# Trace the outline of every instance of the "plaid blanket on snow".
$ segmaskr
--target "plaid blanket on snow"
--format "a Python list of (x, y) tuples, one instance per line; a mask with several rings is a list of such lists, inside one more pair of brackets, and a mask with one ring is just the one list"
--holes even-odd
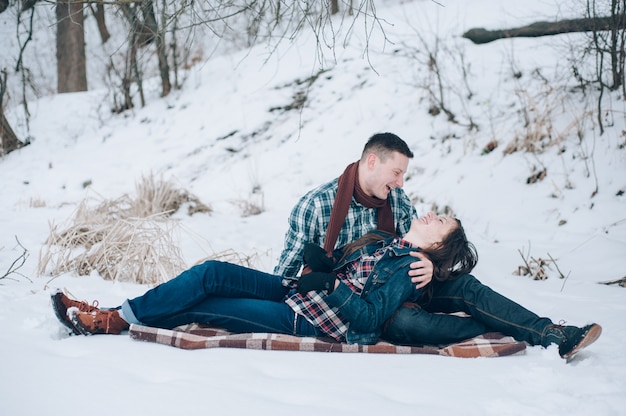
[(381, 341), (374, 345), (363, 345), (340, 343), (329, 338), (311, 337), (298, 337), (289, 335), (266, 333), (255, 333), (233, 334), (221, 329), (191, 324), (178, 327), (172, 330), (137, 325), (133, 324), (129, 330), (130, 337), (136, 340), (159, 343), (185, 349), (226, 348), (291, 351), (365, 353), (408, 354), (427, 354), (466, 358), (483, 357), (496, 357), (513, 355), (525, 353), (526, 343), (516, 341), (511, 337), (495, 332), (487, 333), (465, 341), (445, 346), (400, 346)]

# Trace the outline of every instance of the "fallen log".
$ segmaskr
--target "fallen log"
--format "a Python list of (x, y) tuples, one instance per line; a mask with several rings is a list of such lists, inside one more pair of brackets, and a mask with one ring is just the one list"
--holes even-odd
[(485, 44), (500, 39), (518, 37), (537, 37), (577, 32), (604, 31), (614, 29), (624, 29), (626, 26), (626, 20), (623, 15), (618, 18), (612, 17), (585, 18), (564, 20), (553, 22), (536, 22), (529, 25), (517, 28), (498, 30), (487, 30), (483, 28), (473, 28), (461, 35), (476, 44)]

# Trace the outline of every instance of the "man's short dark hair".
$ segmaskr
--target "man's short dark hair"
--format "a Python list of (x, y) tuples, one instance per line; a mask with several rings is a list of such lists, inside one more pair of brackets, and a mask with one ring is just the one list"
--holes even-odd
[(382, 161), (393, 152), (398, 152), (412, 159), (414, 155), (404, 140), (392, 133), (387, 132), (385, 133), (379, 133), (375, 134), (369, 138), (364, 148), (362, 156), (364, 156), (369, 153), (375, 153)]

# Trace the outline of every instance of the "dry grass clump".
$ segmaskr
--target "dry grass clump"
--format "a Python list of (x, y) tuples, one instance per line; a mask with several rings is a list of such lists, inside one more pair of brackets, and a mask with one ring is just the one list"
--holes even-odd
[(212, 209), (208, 206), (204, 204), (195, 196), (184, 190), (176, 188), (173, 183), (155, 179), (153, 175), (142, 178), (142, 181), (135, 185), (137, 198), (131, 201), (130, 205), (130, 209), (132, 216), (141, 217), (147, 217), (156, 214), (164, 213), (170, 215), (178, 211), (183, 204), (188, 203), (189, 205), (188, 212), (189, 216), (199, 212), (207, 213), (211, 213)]
[(41, 208), (46, 207), (46, 202), (43, 200), (39, 198), (31, 198), (29, 202), (29, 207), (34, 208)]
[(529, 276), (534, 280), (547, 280), (549, 275), (548, 271), (552, 268), (549, 266), (554, 265), (558, 273), (560, 279), (564, 279), (568, 278), (561, 272), (555, 259), (548, 253), (549, 259), (540, 258), (536, 258), (530, 255), (530, 246), (527, 254), (518, 249), (518, 251), (524, 263), (524, 265), (518, 267), (513, 273), (514, 275), (523, 276)]
[(51, 232), (40, 254), (38, 268), (38, 275), (48, 274), (54, 276), (74, 270), (78, 275), (87, 275), (96, 270), (104, 279), (153, 284), (158, 284), (168, 280), (180, 273), (185, 267), (183, 259), (174, 237), (179, 224), (170, 217), (185, 203), (195, 203), (194, 212), (210, 212), (209, 208), (187, 192), (175, 189), (170, 182), (155, 181), (153, 177), (145, 178), (136, 187), (138, 196), (134, 199), (126, 195), (114, 200), (106, 200), (91, 208), (86, 200), (82, 202), (67, 223), (60, 226), (50, 225)]
[(230, 202), (237, 205), (241, 213), (241, 217), (247, 217), (257, 215), (259, 215), (265, 211), (263, 199), (262, 194), (258, 202), (250, 200), (235, 200)]
[[(579, 113), (572, 109), (571, 99), (566, 91), (546, 85), (543, 90), (533, 96), (527, 90), (519, 90), (515, 92), (518, 99), (520, 108), (518, 115), (524, 127), (515, 133), (515, 137), (503, 150), (503, 154), (511, 154), (515, 152), (523, 152), (535, 154), (540, 154), (552, 146), (563, 147), (565, 141), (571, 136), (580, 144), (584, 139), (585, 124), (593, 115), (593, 111), (586, 111)], [(553, 120), (566, 116), (571, 121), (565, 126), (557, 127)]]
[(54, 276), (74, 270), (78, 275), (88, 275), (95, 270), (105, 279), (120, 281), (131, 281), (139, 283), (157, 284), (167, 281), (182, 271), (185, 267), (180, 251), (173, 240), (173, 234), (178, 222), (161, 217), (149, 218), (133, 218), (121, 219), (105, 223), (97, 222), (103, 217), (92, 217), (93, 222), (89, 224), (78, 224), (61, 231), (59, 227), (52, 227), (50, 236), (39, 260), (39, 274), (44, 274), (47, 269), (49, 274)]
[(200, 260), (196, 262), (196, 265), (204, 262), (208, 260), (215, 260), (232, 263), (251, 268), (255, 268), (258, 267), (260, 253), (246, 254), (234, 251), (233, 249), (229, 249), (214, 254)]
[(522, 131), (517, 133), (513, 141), (508, 144), (504, 150), (504, 154), (510, 154), (518, 151), (532, 153), (542, 153), (547, 147), (558, 144), (562, 138), (560, 134), (556, 133), (552, 120), (557, 109), (562, 103), (562, 99), (553, 88), (546, 90), (535, 96), (530, 95), (526, 90), (517, 90), (516, 94), (520, 103), (520, 110), (519, 115), (523, 122), (523, 127)]

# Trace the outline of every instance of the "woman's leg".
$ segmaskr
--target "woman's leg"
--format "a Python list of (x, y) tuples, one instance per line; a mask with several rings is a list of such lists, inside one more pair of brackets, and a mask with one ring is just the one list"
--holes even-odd
[(479, 282), (473, 275), (465, 274), (454, 280), (443, 282), (433, 282), (433, 295), (429, 302), (419, 303), (424, 309), (430, 312), (439, 312), (450, 313), (462, 311), (470, 315), (475, 320), (483, 324), (491, 331), (498, 331), (511, 336), (518, 340), (527, 342), (532, 345), (549, 345), (550, 341), (546, 337), (546, 333), (554, 324), (549, 318), (541, 317)]
[(489, 332), (488, 328), (480, 322), (469, 317), (436, 313), (431, 313), (423, 309), (419, 305), (411, 303), (405, 303), (386, 321), (381, 338), (393, 343), (408, 345), (439, 345), (459, 342)]
[[(125, 302), (122, 306), (122, 316), (130, 323), (142, 323), (148, 325), (155, 325), (181, 313), (192, 310), (197, 305), (211, 298), (233, 298), (256, 299), (280, 302), (289, 290), (281, 284), (281, 277), (230, 263), (215, 261), (208, 261), (190, 268), (177, 277), (150, 290), (143, 295)], [(185, 323), (196, 322), (192, 320)]]

